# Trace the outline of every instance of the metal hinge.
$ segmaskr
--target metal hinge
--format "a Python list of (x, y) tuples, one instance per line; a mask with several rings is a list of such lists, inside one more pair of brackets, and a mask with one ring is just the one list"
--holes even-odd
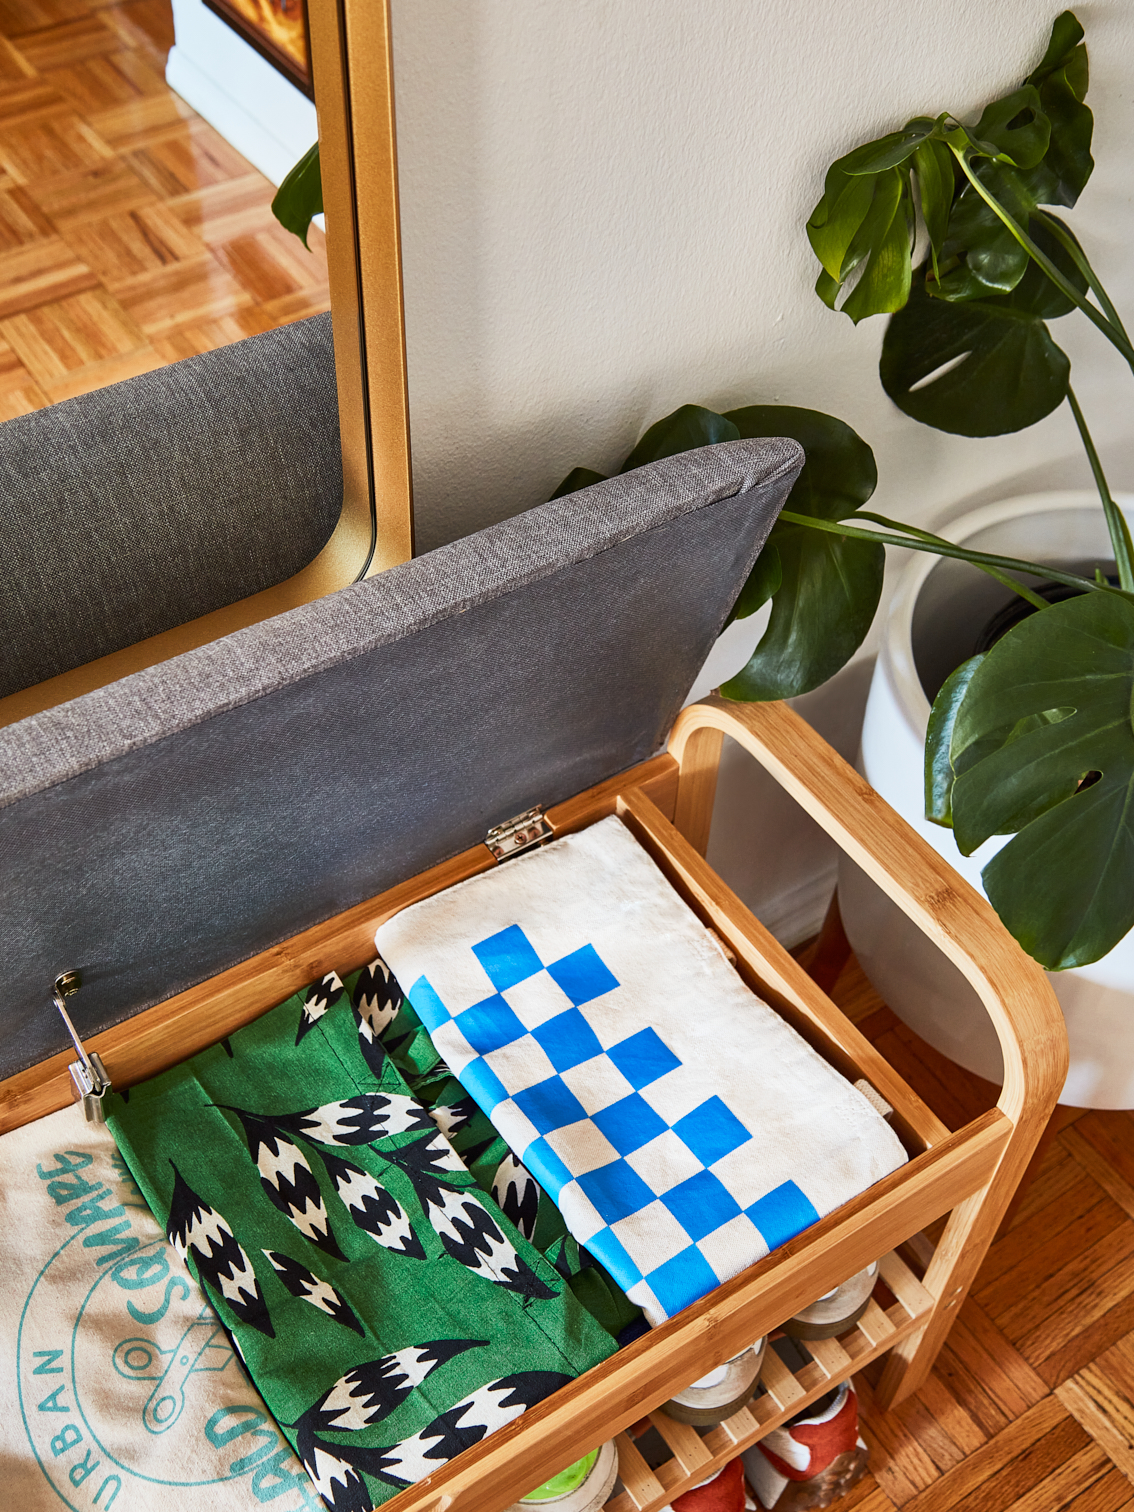
[(506, 860), (553, 837), (553, 830), (539, 805), (489, 829), (484, 843), (498, 861)]
[(111, 1088), (111, 1082), (98, 1054), (86, 1050), (73, 1024), (64, 1004), (64, 998), (77, 992), (82, 985), (80, 973), (70, 970), (58, 976), (53, 984), (52, 997), (80, 1057), (78, 1062), (71, 1063), (68, 1069), (76, 1091), (83, 1104), (85, 1118), (89, 1122), (101, 1124), (107, 1120), (102, 1099)]

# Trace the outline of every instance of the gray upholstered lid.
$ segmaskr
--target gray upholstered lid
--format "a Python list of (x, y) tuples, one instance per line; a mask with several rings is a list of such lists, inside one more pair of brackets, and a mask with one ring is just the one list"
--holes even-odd
[(303, 320), (11, 420), (0, 426), (0, 696), (12, 693), (283, 581), (313, 560), (333, 530), (341, 509), (342, 475), (330, 314)]
[(482, 839), (489, 826), (536, 803), (552, 804), (651, 755), (661, 744), (803, 462), (795, 442), (737, 441), (669, 459), (528, 512), (324, 599), (240, 632), (0, 731), (0, 890), (3, 896), (4, 999), (0, 1027), (0, 1076), (35, 1062), (66, 1043), (47, 993), (57, 971), (79, 968), (85, 988), (73, 1002), (80, 1033), (91, 1034), (199, 982)]

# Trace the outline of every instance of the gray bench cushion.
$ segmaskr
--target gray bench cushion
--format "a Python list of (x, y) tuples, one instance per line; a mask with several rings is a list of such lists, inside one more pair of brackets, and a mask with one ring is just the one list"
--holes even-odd
[(0, 696), (14, 692), (278, 583), (299, 570), (317, 554), (334, 528), (342, 502), (342, 481), (330, 315), (302, 321), (7, 422), (0, 432)]
[(86, 983), (72, 1003), (80, 1032), (94, 1032), (186, 988), (483, 839), (487, 827), (536, 803), (553, 804), (651, 755), (662, 742), (803, 462), (795, 442), (737, 441), (668, 459), (518, 516), (368, 580), (0, 730), (0, 893), (4, 895), (5, 985), (0, 1032), (0, 1076), (32, 1063), (65, 1044), (47, 993), (56, 972), (78, 967)]

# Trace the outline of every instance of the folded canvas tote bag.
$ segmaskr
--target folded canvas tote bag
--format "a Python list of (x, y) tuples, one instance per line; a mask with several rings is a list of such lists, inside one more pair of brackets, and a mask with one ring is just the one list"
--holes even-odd
[(327, 1504), (339, 1512), (362, 1512), (423, 1477), (615, 1351), (613, 1338), (576, 1299), (566, 1280), (478, 1186), (422, 1103), (413, 1096), (380, 1038), (390, 1008), (382, 979), (366, 971), (352, 980), (354, 1002), (334, 975), (178, 1066), (113, 1098), (109, 1124), (145, 1198), (228, 1327), (264, 1400)]
[(275, 1512), (301, 1512), (321, 1506), (309, 1480), (250, 1383), (214, 1310), (160, 1229), (104, 1126), (87, 1124), (75, 1105), (0, 1138), (0, 1478), (4, 1506), (26, 1512), (64, 1507), (132, 1512), (246, 1512), (269, 1503)]
[(557, 1203), (570, 1230), (655, 1325), (702, 1296), (906, 1162), (906, 1152), (877, 1109), (743, 983), (706, 930), (616, 815), (410, 906), (377, 929), (376, 944), (446, 1061), (526, 1167)]

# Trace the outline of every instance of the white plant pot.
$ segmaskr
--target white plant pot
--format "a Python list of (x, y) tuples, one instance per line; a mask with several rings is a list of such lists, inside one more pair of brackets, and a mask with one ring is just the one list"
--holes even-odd
[[(1008, 837), (994, 837), (967, 859), (959, 853), (950, 831), (925, 820), (923, 804), (924, 744), (932, 692), (972, 649), (976, 633), (1006, 597), (998, 583), (968, 565), (917, 553), (902, 572), (888, 615), (866, 710), (860, 761), (866, 780), (967, 880), (981, 890), (980, 871)], [(1001, 1053), (989, 1018), (967, 981), (860, 871), (845, 859), (840, 865), (839, 900), (847, 935), (866, 974), (893, 1011), (931, 1045), (962, 1066), (994, 1082), (1002, 1081)], [(1099, 963), (1049, 976), (1067, 1020), (1072, 1062), (1061, 1100), (1071, 1106), (1112, 1109), (1134, 1108), (1134, 931)], [(1008, 499), (970, 513), (941, 528), (938, 534), (974, 549), (1027, 558), (1042, 563), (1083, 564), (1114, 560), (1096, 493), (1054, 492)], [(1134, 525), (1134, 495), (1118, 495), (1118, 503)]]

